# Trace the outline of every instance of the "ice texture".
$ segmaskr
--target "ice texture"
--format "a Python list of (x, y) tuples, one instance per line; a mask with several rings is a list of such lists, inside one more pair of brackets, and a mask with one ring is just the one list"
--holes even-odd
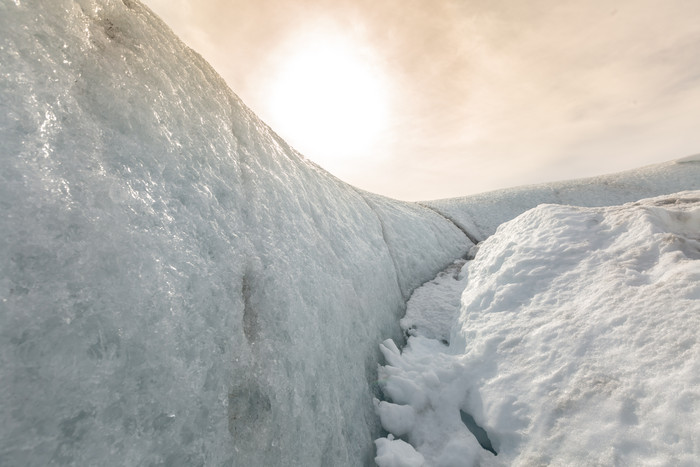
[[(393, 451), (391, 438), (375, 441), (392, 465), (408, 465), (421, 455), (425, 466), (556, 465), (694, 465), (700, 464), (700, 339), (700, 191), (688, 191), (617, 206), (591, 208), (544, 204), (499, 227), (496, 233), (481, 244), (474, 260), (465, 264), (458, 275), (444, 273), (415, 291), (408, 305), (417, 324), (402, 351), (389, 339), (380, 346), (387, 363), (380, 370), (380, 384), (388, 400), (374, 403), (385, 429), (414, 446), (412, 451), (400, 445)], [(437, 332), (427, 324), (436, 307), (455, 317), (448, 346), (432, 335)], [(460, 305), (452, 306), (456, 281), (465, 283)]]
[[(406, 299), (410, 298), (412, 291), (427, 281), (422, 271), (427, 270), (439, 271), (446, 266), (445, 255), (435, 257), (433, 249), (421, 250), (413, 246), (425, 242), (436, 247), (440, 251), (449, 251), (456, 242), (467, 246), (460, 256), (466, 256), (473, 246), (471, 242), (464, 243), (465, 235), (457, 229), (444, 229), (445, 218), (433, 210), (415, 203), (399, 203), (385, 197), (365, 192), (361, 192), (369, 205), (375, 212), (381, 225), (382, 231), (392, 257), (394, 259), (400, 287)], [(420, 218), (423, 222), (407, 223), (405, 219), (411, 219), (416, 217)], [(409, 250), (411, 254), (401, 253)]]
[(0, 0), (0, 420), (0, 465), (305, 466), (371, 464), (380, 427), (372, 403), (376, 390), (377, 344), (387, 337), (402, 338), (398, 323), (413, 288), (468, 251), (472, 244), (455, 225), (424, 207), (358, 192), (303, 158), (247, 109), (200, 56), (185, 47), (159, 19), (137, 0)]
[(468, 232), (473, 240), (482, 241), (495, 232), (498, 226), (541, 204), (559, 204), (590, 207), (612, 206), (635, 201), (640, 199), (683, 191), (700, 189), (700, 154), (668, 162), (619, 173), (582, 179), (510, 188), (458, 198), (428, 201), (422, 203), (448, 217), (464, 230)]

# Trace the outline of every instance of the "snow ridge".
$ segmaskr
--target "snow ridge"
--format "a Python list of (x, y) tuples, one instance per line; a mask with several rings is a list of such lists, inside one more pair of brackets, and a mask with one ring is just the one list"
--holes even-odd
[(470, 237), (473, 241), (482, 241), (495, 233), (498, 226), (541, 204), (559, 204), (590, 207), (618, 205), (649, 197), (673, 193), (686, 190), (700, 190), (700, 164), (696, 155), (669, 162), (620, 173), (583, 179), (511, 188), (457, 198), (420, 202), (426, 206), (431, 207), (461, 227), (463, 231), (473, 233)]

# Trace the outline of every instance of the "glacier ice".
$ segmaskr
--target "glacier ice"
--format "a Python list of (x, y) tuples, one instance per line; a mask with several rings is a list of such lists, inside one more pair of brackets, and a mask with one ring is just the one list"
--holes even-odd
[[(526, 209), (517, 203), (523, 192), (507, 192), (494, 203), (479, 197), (424, 205), (394, 201), (350, 187), (303, 158), (246, 108), (213, 70), (137, 0), (0, 0), (0, 419), (0, 465), (151, 465), (156, 466), (241, 465), (370, 465), (375, 455), (372, 442), (382, 431), (372, 403), (379, 394), (377, 343), (389, 338), (382, 351), (395, 364), (405, 358), (392, 343), (404, 339), (399, 323), (413, 290), (474, 246), (466, 234), (481, 238), (491, 234), (497, 224)], [(620, 180), (638, 198), (677, 185), (688, 190), (697, 182), (697, 165), (692, 158), (684, 162), (687, 172), (663, 170), (639, 185), (637, 173)], [(412, 348), (422, 345), (433, 355), (446, 345), (419, 333), (430, 331), (447, 341), (448, 319), (428, 319), (410, 307), (401, 325), (412, 335)], [(375, 443), (382, 465), (418, 464), (426, 459), (403, 440), (388, 437)], [(422, 409), (429, 399), (414, 390), (422, 384), (436, 388), (449, 373), (437, 366), (421, 375), (420, 382), (396, 376), (391, 385)], [(423, 413), (378, 402), (381, 418), (395, 430), (408, 432)], [(455, 462), (474, 453), (459, 438), (442, 460)], [(452, 291), (467, 278), (457, 274), (434, 290)], [(553, 201), (531, 190), (530, 202)], [(481, 412), (468, 413), (489, 430)], [(451, 297), (440, 304), (447, 310), (455, 306)], [(596, 191), (608, 204), (617, 197)]]
[(389, 336), (400, 338), (398, 323), (411, 290), (471, 248), (471, 242), (448, 221), (423, 207), (360, 193), (304, 159), (254, 116), (200, 57), (182, 44), (158, 18), (136, 0), (0, 0), (0, 418), (0, 465), (359, 465), (371, 463), (380, 426), (371, 406), (376, 387), (377, 343)]
[(660, 164), (653, 165), (620, 173), (582, 179), (510, 188), (458, 198), (430, 201), (422, 203), (447, 217), (472, 235), (474, 240), (481, 241), (494, 234), (498, 226), (541, 204), (560, 204), (589, 207), (611, 206), (636, 201), (640, 199), (683, 191), (700, 189), (700, 158), (696, 155)]

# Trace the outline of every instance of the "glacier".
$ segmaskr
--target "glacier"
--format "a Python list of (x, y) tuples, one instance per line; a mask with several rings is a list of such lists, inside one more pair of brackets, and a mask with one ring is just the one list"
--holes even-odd
[[(0, 0), (0, 417), (0, 465), (134, 465), (167, 466), (224, 465), (373, 465), (375, 453), (372, 441), (384, 434), (372, 400), (381, 396), (377, 344), (389, 338), (401, 344), (405, 336), (399, 324), (413, 291), (455, 260), (469, 256), (475, 241), (487, 236), (501, 214), (468, 211), (474, 198), (453, 201), (451, 211), (437, 203), (407, 203), (364, 192), (340, 181), (296, 152), (250, 111), (201, 57), (184, 45), (159, 18), (137, 0)], [(670, 193), (698, 185), (698, 163), (669, 165), (683, 175), (662, 186)], [(524, 196), (516, 191), (498, 199), (502, 213)], [(636, 199), (651, 195), (649, 185), (634, 185), (630, 190)], [(624, 179), (632, 183), (640, 176), (627, 174)]]

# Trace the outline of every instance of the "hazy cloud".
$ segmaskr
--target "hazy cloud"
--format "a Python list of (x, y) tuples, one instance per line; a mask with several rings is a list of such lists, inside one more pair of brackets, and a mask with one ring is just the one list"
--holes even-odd
[(285, 2), (266, 0), (146, 0), (182, 39), (211, 62), (238, 95), (266, 121), (265, 94), (287, 46), (296, 34), (321, 21), (372, 47), (391, 83), (391, 125), (371, 156), (336, 176), (365, 189), (405, 199), (422, 199), (455, 196), (513, 185), (600, 174), (680, 157), (700, 150), (697, 111), (700, 106), (700, 5), (696, 0), (553, 1), (459, 0), (424, 1), (414, 0), (312, 0)]

